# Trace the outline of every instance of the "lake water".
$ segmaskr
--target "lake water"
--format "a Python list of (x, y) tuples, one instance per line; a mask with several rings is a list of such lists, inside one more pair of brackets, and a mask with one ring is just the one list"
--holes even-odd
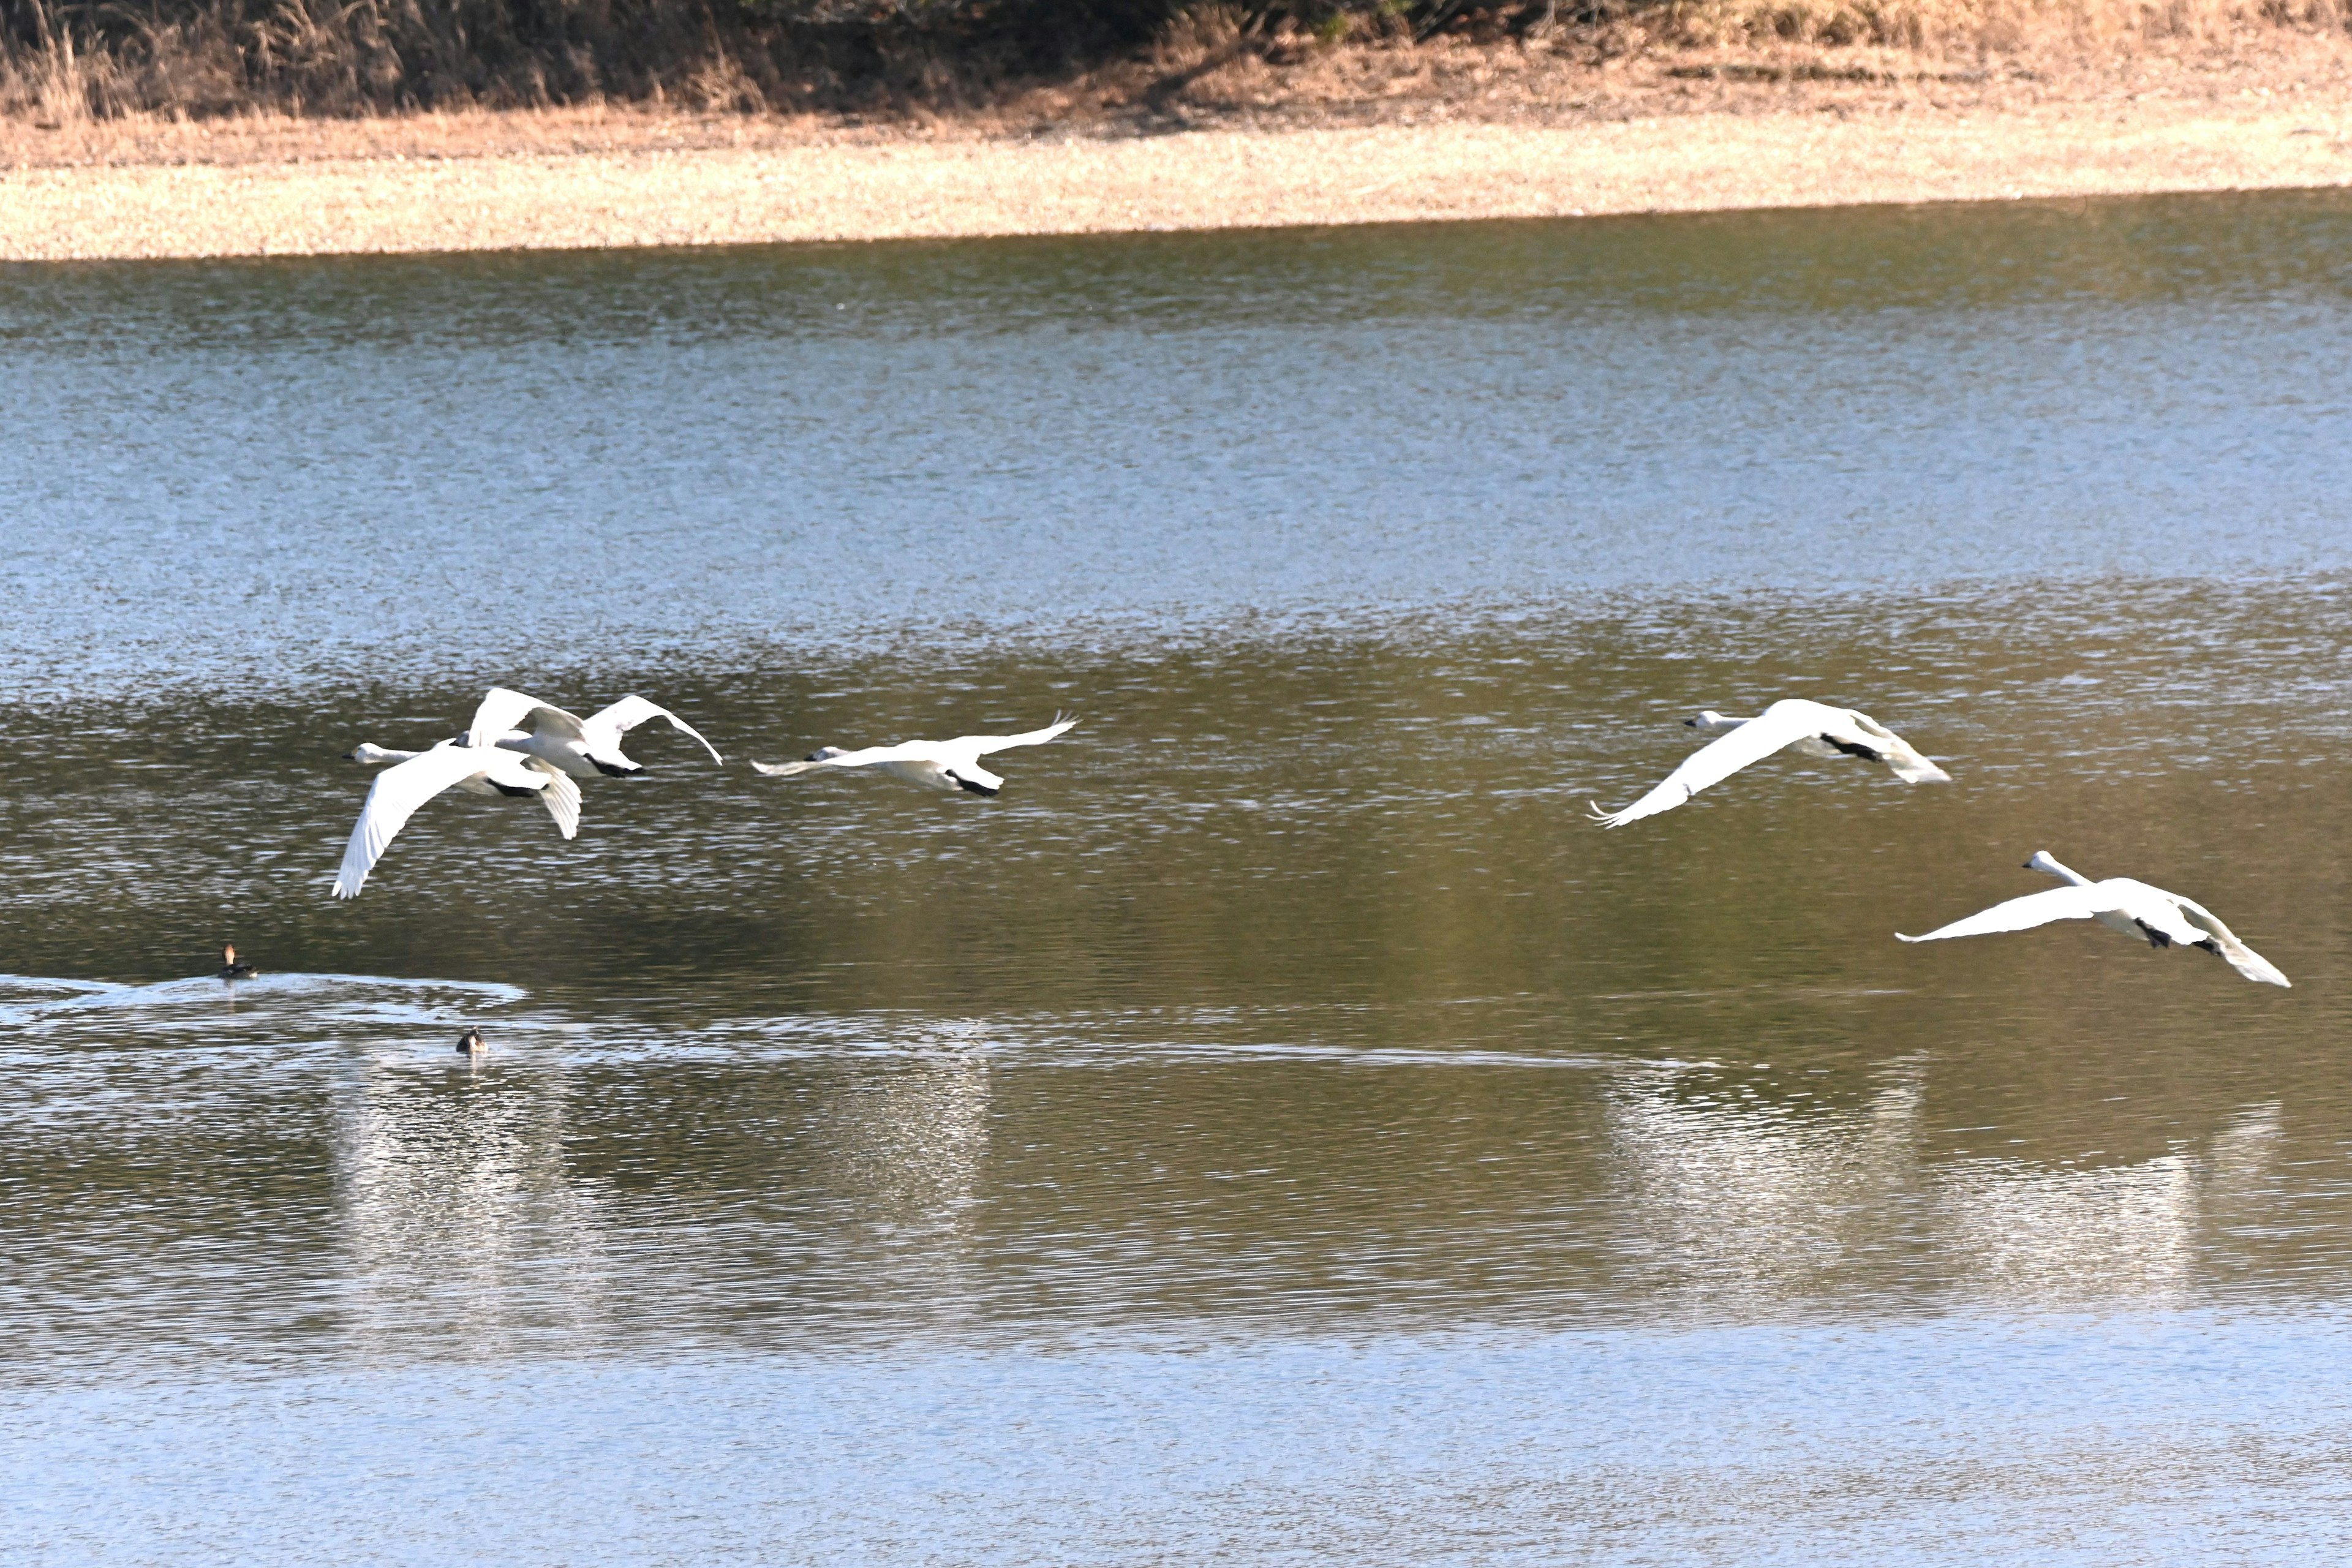
[[(2310, 1563), (2352, 1549), (2352, 905), (2351, 195), (2287, 195), (1308, 232), (593, 255), (0, 268), (0, 694), (9, 760), (0, 817), (0, 1563)], [(451, 795), (420, 811), (352, 904), (326, 893), (368, 778), (342, 752), (443, 738), (494, 681), (584, 710), (636, 690), (677, 708), (729, 760), (655, 727), (631, 737), (646, 776), (593, 783), (568, 846), (533, 805)], [(1862, 706), (1947, 765), (1948, 788), (1785, 755), (1619, 833), (1583, 817), (1641, 793), (1695, 743), (1681, 717), (1794, 693)], [(2295, 980), (2285, 992), (2084, 925), (1913, 948), (1893, 940), (2046, 884), (2019, 866), (2032, 849), (2198, 897)], [(872, 776), (764, 779), (743, 766), (838, 744), (1031, 727), (1078, 711), (1064, 741), (1000, 756), (1001, 798), (933, 798)], [(226, 940), (265, 972), (234, 986), (207, 977)]]

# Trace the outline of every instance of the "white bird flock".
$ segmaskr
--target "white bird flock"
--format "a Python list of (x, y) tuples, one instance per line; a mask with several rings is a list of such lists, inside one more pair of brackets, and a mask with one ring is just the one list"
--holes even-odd
[[(519, 690), (496, 687), (487, 693), (464, 733), (418, 752), (362, 743), (347, 756), (366, 764), (394, 763), (375, 779), (350, 837), (332, 893), (339, 899), (356, 898), (392, 841), (423, 804), (453, 786), (485, 795), (540, 798), (566, 841), (579, 831), (581, 796), (576, 780), (630, 776), (645, 770), (621, 749), (627, 731), (656, 718), (702, 745), (716, 764), (725, 765), (716, 746), (676, 713), (632, 695), (583, 718)], [(1746, 720), (1706, 710), (1685, 723), (1714, 738), (1631, 805), (1612, 812), (1591, 805), (1594, 819), (1612, 829), (1670, 811), (1747, 766), (1782, 750), (1825, 759), (1853, 757), (1882, 764), (1906, 784), (1949, 782), (1950, 774), (1865, 712), (1801, 699), (1784, 699)], [(2289, 979), (2195, 900), (2125, 877), (2093, 881), (2037, 850), (2025, 866), (2060, 879), (2061, 888), (2011, 900), (1916, 937), (1895, 933), (1906, 943), (2025, 930), (2064, 920), (2092, 920), (2158, 949), (2187, 945), (2215, 953), (2249, 980), (2288, 988)], [(1076, 719), (1059, 715), (1048, 727), (1010, 735), (978, 735), (846, 750), (828, 745), (794, 763), (751, 764), (761, 775), (793, 778), (824, 769), (876, 771), (928, 792), (994, 797), (1006, 783), (979, 760), (1008, 749), (1050, 743), (1076, 726)]]
[[(646, 721), (659, 719), (700, 744), (723, 767), (722, 756), (700, 732), (671, 711), (639, 696), (628, 696), (584, 719), (519, 690), (495, 687), (487, 693), (465, 731), (420, 752), (361, 742), (345, 758), (368, 765), (394, 763), (374, 780), (349, 839), (332, 893), (338, 899), (356, 898), (394, 837), (425, 802), (453, 787), (485, 795), (541, 798), (566, 841), (577, 836), (582, 801), (577, 780), (631, 776), (646, 769), (622, 751), (623, 736)], [(917, 742), (849, 753), (828, 746), (802, 763), (752, 765), (761, 773), (786, 777), (820, 767), (873, 767), (923, 788), (994, 797), (1005, 781), (980, 765), (977, 758), (1010, 748), (1048, 742), (1075, 725), (1076, 719), (1060, 717), (1044, 729), (1009, 736), (973, 736), (940, 742)]]
[(629, 696), (584, 720), (516, 690), (495, 687), (485, 696), (466, 732), (423, 752), (402, 751), (363, 742), (346, 756), (363, 764), (395, 763), (375, 780), (349, 840), (332, 896), (355, 899), (394, 837), (422, 805), (452, 786), (486, 795), (540, 796), (565, 840), (576, 837), (582, 799), (575, 779), (628, 775), (645, 769), (621, 752), (621, 736), (638, 724), (657, 717), (702, 743), (716, 763), (724, 761), (706, 739), (670, 711), (636, 696)]
[[(1906, 783), (1949, 782), (1950, 775), (1869, 714), (1801, 699), (1776, 700), (1755, 719), (1738, 719), (1708, 710), (1684, 722), (1717, 738), (1690, 756), (1638, 800), (1613, 813), (1591, 804), (1592, 817), (1612, 829), (1671, 810), (1748, 765), (1783, 749), (1820, 758), (1853, 756), (1882, 763)], [(2013, 899), (1918, 937), (1896, 934), (1906, 943), (2029, 929), (2062, 920), (2089, 919), (2160, 949), (2180, 944), (2216, 953), (2248, 980), (2288, 988), (2290, 980), (2240, 939), (2220, 919), (2192, 900), (2126, 877), (2094, 881), (2068, 868), (2045, 851), (2036, 851), (2025, 864), (2067, 884), (2060, 889)]]

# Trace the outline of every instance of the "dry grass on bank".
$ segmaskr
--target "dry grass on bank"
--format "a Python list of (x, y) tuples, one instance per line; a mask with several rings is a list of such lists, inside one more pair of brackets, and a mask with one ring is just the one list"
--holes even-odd
[(0, 0), (0, 121), (65, 131), (107, 122), (350, 119), (477, 110), (558, 109), (919, 124), (944, 120), (996, 130), (1055, 125), (1156, 128), (1268, 114), (1362, 121), (1422, 111), (1474, 118), (1543, 113), (1546, 102), (1611, 98), (1612, 79), (1738, 86), (2075, 79), (2126, 83), (2142, 75), (2263, 68), (2263, 61), (2329, 57), (2345, 47), (2352, 0), (1243, 0), (1242, 5), (1165, 0), (902, 0), (866, 8), (835, 0)]
[(2140, 116), (2158, 106), (2215, 106), (2232, 113), (2267, 102), (2307, 104), (2304, 118), (2333, 126), (2352, 97), (2352, 40), (2341, 35), (2263, 27), (2212, 44), (2153, 46), (2101, 54), (1969, 58), (1864, 46), (1691, 47), (1598, 56), (1585, 49), (1442, 37), (1416, 47), (1328, 47), (1296, 55), (1196, 49), (1181, 73), (1166, 69), (1177, 48), (1150, 64), (1156, 77), (1097, 75), (1028, 86), (982, 110), (853, 114), (747, 112), (670, 100), (599, 102), (516, 110), (469, 109), (336, 118), (260, 111), (201, 119), (150, 111), (60, 121), (0, 114), (0, 169), (194, 164), (245, 166), (338, 160), (424, 160), (797, 148), (815, 142), (875, 144), (1146, 133), (1176, 129), (1279, 131), (1448, 124), (1564, 128), (1679, 116), (2023, 116), (2108, 104)]

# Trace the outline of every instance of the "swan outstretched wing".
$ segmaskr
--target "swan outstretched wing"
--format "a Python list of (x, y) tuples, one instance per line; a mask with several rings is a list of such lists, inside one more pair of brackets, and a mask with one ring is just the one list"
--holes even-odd
[(1777, 701), (1757, 717), (1746, 721), (1690, 755), (1664, 780), (1633, 804), (1613, 813), (1592, 807), (1593, 818), (1612, 828), (1677, 807), (1705, 788), (1799, 740), (1846, 725), (1846, 711), (1801, 699)]
[(2238, 973), (2251, 981), (2291, 988), (2291, 982), (2283, 973), (2241, 941), (2220, 919), (2191, 900), (2175, 894), (2169, 896), (2186, 920), (2212, 937), (2220, 954)]
[(481, 750), (443, 744), (376, 775), (349, 840), (333, 891), (335, 898), (349, 899), (359, 895), (373, 868), (410, 817), (424, 804), (474, 773), (488, 771)]
[(583, 725), (589, 729), (609, 729), (615, 737), (647, 721), (659, 719), (704, 745), (715, 763), (723, 764), (723, 758), (702, 734), (669, 710), (638, 696), (629, 695), (592, 715)]
[(2092, 919), (2103, 910), (2116, 908), (2117, 900), (2112, 892), (2102, 892), (2099, 883), (2085, 887), (2061, 887), (2010, 900), (1917, 937), (1896, 933), (1902, 942), (1914, 942), (2025, 930), (2063, 920)]
[(751, 763), (754, 771), (769, 776), (790, 777), (824, 768), (852, 768), (878, 765), (894, 762), (919, 762), (935, 759), (938, 748), (929, 743), (919, 742), (867, 748), (862, 750), (779, 763)]
[(581, 815), (582, 795), (577, 782), (561, 770), (535, 757), (524, 760), (524, 767), (547, 776), (549, 782), (539, 793), (539, 798), (553, 820), (562, 839), (571, 840), (576, 837)]
[(499, 738), (512, 731), (545, 729), (568, 739), (584, 742), (587, 738), (583, 724), (574, 714), (513, 689), (499, 688), (490, 689), (478, 706), (467, 731), (469, 744), (484, 746), (494, 744)]
[(1077, 716), (1066, 716), (1058, 712), (1053, 724), (1037, 730), (1008, 736), (983, 736), (965, 737), (950, 744), (960, 750), (967, 750), (973, 755), (986, 755), (1006, 749), (1046, 743), (1068, 731), (1079, 721)]

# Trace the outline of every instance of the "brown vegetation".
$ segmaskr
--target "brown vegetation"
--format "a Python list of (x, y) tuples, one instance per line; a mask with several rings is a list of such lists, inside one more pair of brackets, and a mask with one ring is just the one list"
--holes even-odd
[(1444, 106), (1508, 101), (1508, 77), (1548, 94), (1563, 73), (1591, 75), (1642, 60), (1667, 79), (1722, 83), (1957, 81), (2156, 58), (2238, 57), (2292, 39), (2341, 41), (2352, 0), (1265, 0), (1185, 6), (1181, 0), (0, 0), (0, 116), (55, 128), (123, 119), (200, 121), (259, 113), (319, 118), (493, 109), (636, 105), (698, 113), (1163, 122), (1307, 104), (1346, 120), (1381, 116), (1402, 100)]

